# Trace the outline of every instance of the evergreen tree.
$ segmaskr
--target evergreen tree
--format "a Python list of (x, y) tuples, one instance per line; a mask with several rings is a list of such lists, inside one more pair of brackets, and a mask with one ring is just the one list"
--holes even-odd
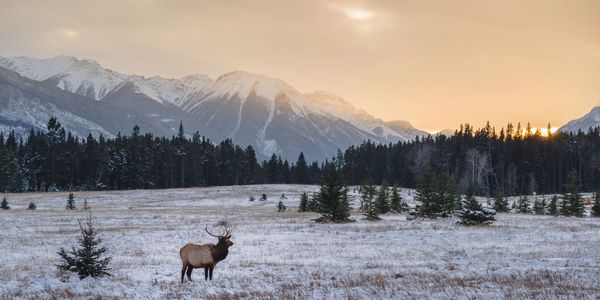
[(299, 206), (298, 212), (307, 212), (308, 210), (309, 200), (308, 196), (306, 192), (305, 192), (301, 194)]
[(303, 152), (301, 152), (295, 165), (295, 169), (294, 173), (295, 181), (296, 183), (305, 184), (309, 183), (309, 168), (305, 159)]
[(261, 196), (260, 201), (266, 201), (267, 200), (267, 196), (264, 192)]
[(283, 213), (287, 208), (284, 204), (282, 200), (280, 200), (277, 205), (277, 208), (278, 212)]
[(592, 216), (596, 217), (600, 217), (600, 191), (597, 191), (595, 194), (594, 198), (594, 202), (591, 209), (592, 213)]
[(531, 212), (530, 203), (527, 195), (524, 195), (520, 197), (519, 198), (517, 205), (518, 212), (523, 213), (529, 213)]
[(539, 200), (541, 199), (537, 198), (534, 200), (533, 211), (534, 213), (540, 215), (546, 214), (545, 213), (545, 199)]
[(9, 207), (8, 202), (6, 198), (3, 198), (3, 199), (0, 205), (0, 208), (6, 210), (10, 209), (10, 205)]
[(249, 199), (250, 202), (255, 201), (255, 197), (254, 196), (250, 196)]
[(92, 223), (92, 219), (91, 214), (87, 216), (86, 224), (79, 223), (81, 235), (78, 239), (79, 248), (72, 247), (72, 250), (67, 252), (64, 248), (60, 248), (58, 255), (62, 258), (62, 263), (56, 266), (62, 270), (76, 272), (81, 279), (89, 276), (94, 277), (108, 276), (110, 257), (103, 257), (108, 250), (105, 246), (102, 246), (103, 240), (98, 235)]
[(390, 201), (390, 208), (391, 212), (398, 213), (400, 213), (404, 211), (408, 211), (408, 205), (403, 200), (396, 185), (395, 184), (392, 188), (391, 192)]
[(35, 202), (31, 201), (30, 202), (27, 208), (29, 210), (36, 210), (37, 208), (37, 204), (36, 206)]
[(88, 206), (88, 202), (87, 199), (84, 199), (83, 210), (88, 210), (91, 208)]
[(560, 215), (567, 216), (571, 216), (570, 202), (568, 198), (563, 195), (562, 197), (561, 195), (560, 211)]
[(506, 198), (505, 198), (500, 190), (497, 190), (494, 197), (494, 202), (493, 207), (496, 212), (509, 212), (509, 204)]
[(441, 212), (440, 202), (438, 199), (438, 185), (436, 176), (429, 170), (427, 170), (417, 185), (415, 201), (421, 203), (415, 206), (415, 216), (420, 217), (436, 218)]
[(440, 205), (442, 210), (441, 215), (443, 217), (448, 217), (456, 211), (462, 209), (462, 204), (460, 200), (460, 195), (458, 190), (458, 186), (455, 180), (451, 178), (445, 178), (445, 184), (442, 180), (438, 182), (438, 192), (440, 201)]
[(467, 226), (478, 225), (489, 225), (495, 221), (495, 211), (492, 209), (482, 207), (475, 198), (473, 194), (473, 189), (471, 186), (467, 191), (464, 202), (463, 201), (462, 209), (459, 213), (460, 220), (459, 224)]
[(320, 190), (316, 195), (316, 199), (318, 204), (318, 211), (322, 216), (319, 221), (331, 222), (335, 223), (349, 221), (350, 211), (350, 205), (347, 193), (348, 191), (344, 183), (341, 172), (335, 161), (331, 162), (327, 162), (323, 168), (323, 177), (321, 181)]
[(310, 212), (318, 212), (319, 210), (319, 205), (317, 197), (317, 193), (313, 193), (310, 198), (307, 207), (307, 211)]
[(75, 204), (74, 195), (73, 193), (69, 193), (67, 201), (66, 209), (71, 210), (75, 210), (76, 208)]
[(369, 181), (362, 185), (360, 190), (361, 194), (361, 209), (363, 213), (367, 220), (372, 221), (380, 219), (379, 215), (379, 211), (376, 205), (375, 196), (377, 192), (371, 181)]
[(389, 194), (387, 186), (383, 185), (379, 188), (377, 195), (375, 206), (378, 213), (379, 214), (384, 214), (389, 212), (390, 210), (389, 198)]
[(549, 214), (554, 216), (558, 215), (558, 196), (554, 195), (551, 199), (549, 206)]
[(565, 208), (568, 212), (563, 214), (568, 216), (571, 215), (579, 217), (583, 217), (584, 212), (585, 208), (582, 197), (579, 191), (580, 189), (579, 177), (577, 172), (574, 170), (569, 173), (567, 189), (567, 193), (563, 195), (563, 201), (568, 203)]

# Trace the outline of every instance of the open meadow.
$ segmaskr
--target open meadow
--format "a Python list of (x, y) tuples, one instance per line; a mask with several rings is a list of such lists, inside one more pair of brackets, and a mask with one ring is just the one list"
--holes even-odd
[[(462, 227), (455, 224), (456, 219), (408, 220), (406, 214), (384, 215), (382, 221), (368, 222), (355, 210), (352, 217), (356, 222), (341, 224), (320, 224), (313, 221), (318, 214), (297, 212), (300, 193), (317, 191), (317, 186), (289, 185), (257, 185), (205, 188), (87, 192), (75, 192), (78, 209), (87, 198), (97, 229), (101, 234), (112, 258), (110, 277), (79, 280), (77, 276), (57, 272), (58, 248), (74, 246), (80, 234), (77, 219), (86, 217), (84, 210), (66, 211), (67, 192), (47, 193), (2, 194), (9, 202), (11, 210), (0, 210), (0, 299), (237, 299), (241, 298), (302, 299), (404, 299), (423, 298), (446, 299), (498, 299), (551, 298), (596, 299), (600, 293), (600, 218), (572, 218), (515, 214), (497, 214), (497, 222), (488, 227)], [(207, 235), (204, 230), (205, 224), (215, 227), (222, 220), (234, 227), (230, 255), (215, 268), (213, 282), (204, 281), (202, 268), (192, 273), (193, 282), (180, 283), (181, 264), (178, 249), (188, 242), (215, 243), (216, 239)], [(288, 210), (279, 214), (275, 207), (283, 193)], [(402, 196), (412, 205), (411, 190), (402, 189)], [(31, 200), (37, 203), (37, 211), (25, 210)], [(268, 196), (268, 201), (258, 201), (263, 192)], [(250, 196), (257, 198), (254, 202), (247, 201)], [(359, 200), (353, 200), (354, 208)]]

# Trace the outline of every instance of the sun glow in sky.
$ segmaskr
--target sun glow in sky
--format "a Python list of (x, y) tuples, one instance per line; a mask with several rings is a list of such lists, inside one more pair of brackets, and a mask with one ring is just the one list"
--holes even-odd
[(301, 92), (328, 90), (340, 95), (355, 106), (383, 120), (409, 120), (415, 127), (432, 132), (444, 129), (454, 129), (467, 122), (477, 127), (489, 122), (497, 128), (519, 122), (537, 127), (559, 126), (588, 112), (600, 102), (600, 0), (520, 0), (486, 1), (460, 0), (452, 1), (422, 0), (375, 1), (353, 0), (305, 0), (155, 1), (151, 0), (57, 1), (0, 0), (0, 56), (30, 56), (42, 58), (64, 55), (93, 59), (108, 68), (130, 74), (179, 78), (187, 74), (206, 74), (214, 78), (226, 72), (244, 70), (282, 79)]
[[(526, 128), (521, 128), (521, 130), (520, 135), (524, 137), (524, 136), (533, 135), (537, 134), (539, 131), (539, 135), (543, 137), (548, 137), (550, 132), (550, 134), (552, 134), (556, 132), (559, 128), (557, 127), (551, 127), (549, 132), (547, 127), (545, 128), (536, 128), (532, 127), (530, 132), (528, 132)], [(516, 136), (517, 131), (516, 128), (515, 129), (512, 133), (512, 136)]]
[[(549, 133), (553, 133), (557, 131), (559, 129), (556, 127), (551, 127), (549, 132), (547, 128), (532, 128), (531, 130), (531, 134), (535, 134), (538, 130), (539, 132), (539, 134), (544, 137), (548, 137), (549, 135)], [(527, 135), (527, 131), (524, 127), (524, 129), (522, 129), (522, 134), (523, 136)]]
[(364, 9), (358, 8), (344, 8), (343, 11), (346, 15), (348, 18), (359, 21), (367, 21), (373, 18), (374, 17), (374, 13), (370, 11)]

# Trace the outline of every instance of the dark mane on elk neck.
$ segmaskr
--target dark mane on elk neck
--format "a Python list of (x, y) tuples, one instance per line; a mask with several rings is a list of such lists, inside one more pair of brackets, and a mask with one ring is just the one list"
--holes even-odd
[(218, 240), (217, 244), (202, 244), (188, 243), (180, 249), (180, 256), (182, 263), (181, 281), (183, 282), (185, 274), (191, 282), (191, 273), (194, 268), (204, 268), (205, 272), (205, 280), (212, 280), (213, 270), (218, 263), (226, 258), (229, 252), (229, 248), (234, 244), (230, 241), (231, 237), (231, 228), (226, 228), (220, 235), (215, 235), (208, 230), (208, 226), (206, 226), (205, 230), (209, 235), (217, 238)]

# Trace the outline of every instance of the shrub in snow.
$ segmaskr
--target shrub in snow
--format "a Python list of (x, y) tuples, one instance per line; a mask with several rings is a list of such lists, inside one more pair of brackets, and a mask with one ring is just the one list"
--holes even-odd
[(267, 199), (267, 195), (263, 193), (261, 196), (260, 201), (266, 201)]
[(473, 195), (471, 187), (467, 192), (463, 205), (462, 209), (459, 213), (460, 220), (458, 223), (462, 225), (468, 226), (477, 225), (489, 225), (495, 221), (495, 210), (487, 208), (483, 208), (476, 200)]
[(0, 205), (0, 208), (6, 210), (10, 209), (10, 205), (9, 207), (8, 202), (6, 198), (3, 198), (3, 199)]
[(31, 201), (28, 206), (27, 209), (30, 210), (36, 210), (37, 206), (36, 206), (35, 202)]
[(281, 199), (278, 203), (277, 208), (278, 212), (283, 213), (287, 208), (283, 203)]
[(86, 223), (83, 225), (79, 219), (81, 235), (78, 239), (79, 248), (72, 247), (71, 251), (67, 252), (64, 248), (60, 248), (58, 255), (62, 258), (62, 263), (56, 266), (61, 270), (73, 272), (77, 273), (81, 279), (89, 276), (94, 277), (98, 277), (110, 275), (108, 272), (110, 269), (108, 265), (111, 259), (110, 257), (101, 257), (109, 250), (102, 245), (102, 240), (97, 234), (93, 226), (91, 214), (86, 217)]
[(88, 205), (87, 199), (84, 199), (83, 210), (89, 210), (90, 208)]
[(66, 209), (72, 210), (76, 209), (74, 197), (74, 195), (73, 193), (69, 193), (67, 201)]
[(255, 201), (255, 197), (254, 196), (250, 196), (249, 199), (250, 202)]

